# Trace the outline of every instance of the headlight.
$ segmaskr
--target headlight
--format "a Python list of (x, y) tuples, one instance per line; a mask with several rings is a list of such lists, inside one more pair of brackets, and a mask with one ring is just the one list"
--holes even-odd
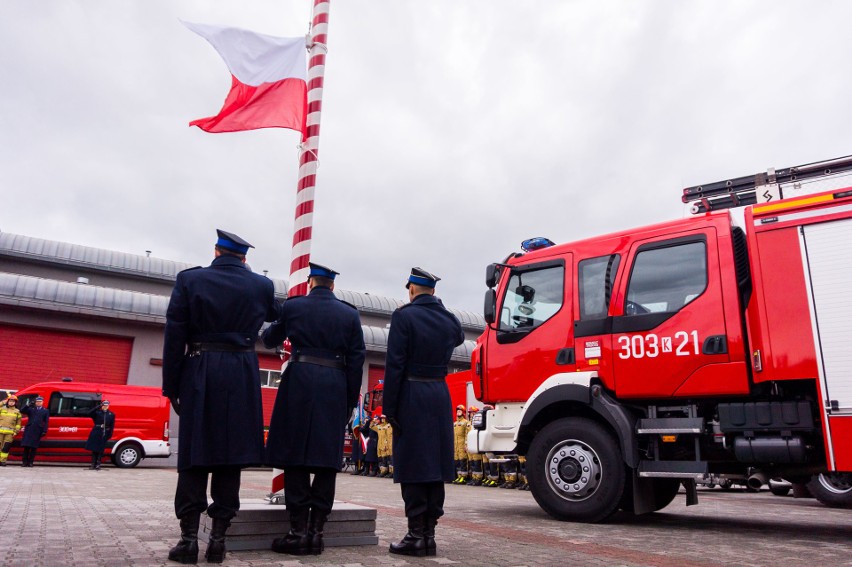
[(481, 430), (485, 429), (486, 424), (485, 413), (484, 411), (480, 411), (473, 415), (472, 420), (472, 425), (474, 429)]

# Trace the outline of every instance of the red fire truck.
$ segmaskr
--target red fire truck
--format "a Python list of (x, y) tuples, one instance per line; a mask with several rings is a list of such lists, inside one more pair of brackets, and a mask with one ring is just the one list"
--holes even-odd
[(689, 505), (697, 503), (696, 481), (710, 475), (750, 475), (760, 480), (776, 477), (804, 483), (822, 503), (852, 507), (852, 219), (852, 156), (684, 189), (684, 203), (691, 204), (691, 217), (556, 246), (542, 238), (525, 241), (524, 250), (486, 268), (485, 328), (472, 354), (472, 377), (477, 397), (495, 408), (475, 416), (467, 447), (481, 453), (526, 455), (529, 485), (539, 506), (560, 520), (599, 522), (621, 509), (638, 515), (667, 507), (683, 484)]
[[(463, 371), (448, 374), (445, 379), (450, 393), (453, 408), (462, 405), (468, 407), (476, 400), (468, 400), (467, 391), (467, 386), (471, 381), (471, 372)], [(382, 410), (383, 390), (383, 383), (381, 380), (373, 389), (365, 394), (364, 401), (364, 414), (371, 417), (377, 410), (380, 414)], [(455, 409), (451, 414), (455, 417)]]

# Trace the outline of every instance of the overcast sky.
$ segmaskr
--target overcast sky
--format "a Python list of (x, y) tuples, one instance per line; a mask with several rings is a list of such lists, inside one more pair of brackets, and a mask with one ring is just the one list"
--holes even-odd
[[(437, 290), (448, 306), (481, 313), (485, 265), (519, 249), (520, 240), (537, 235), (563, 242), (683, 216), (682, 187), (852, 154), (850, 53), (852, 2), (672, 1), (332, 0), (320, 143), (312, 258), (341, 272), (337, 287), (402, 299), (408, 270), (416, 264), (444, 278)], [(248, 258), (255, 271), (288, 278), (297, 176), (297, 132), (277, 129), (210, 135), (187, 125), (190, 120), (217, 114), (230, 86), (230, 74), (213, 47), (181, 25), (178, 19), (239, 27), (286, 38), (307, 33), (312, 1), (110, 0), (0, 0), (0, 230), (29, 236), (206, 265), (211, 259), (216, 227), (235, 232), (256, 246)]]

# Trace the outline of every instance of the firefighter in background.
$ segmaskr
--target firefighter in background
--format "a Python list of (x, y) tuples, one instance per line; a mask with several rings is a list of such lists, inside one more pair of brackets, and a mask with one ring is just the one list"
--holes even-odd
[(518, 487), (518, 455), (507, 455), (508, 460), (502, 465), (504, 476), (504, 482), (500, 486), (501, 488), (508, 489), (514, 489)]
[(468, 476), (468, 460), (466, 444), (466, 437), (471, 428), (471, 423), (465, 416), (465, 406), (460, 404), (456, 408), (456, 420), (454, 423), (454, 458), (456, 466), (457, 478), (453, 480), (453, 484), (466, 484)]
[(27, 467), (33, 467), (36, 453), (42, 438), (47, 434), (49, 422), (49, 413), (48, 409), (43, 407), (44, 400), (42, 396), (35, 397), (35, 405), (30, 405), (29, 401), (21, 410), (21, 413), (27, 416), (28, 420), (21, 442), (23, 449), (23, 459), (22, 466)]
[(14, 395), (9, 395), (0, 409), (0, 466), (5, 466), (14, 437), (21, 430), (21, 414), (17, 406), (18, 398)]
[[(482, 455), (478, 453), (468, 452), (468, 460), (470, 471), (470, 480), (469, 485), (474, 486), (480, 486), (483, 481), (483, 459)], [(470, 406), (468, 410), (468, 419), (472, 420), (473, 415), (479, 411), (478, 407), (474, 406)]]
[(380, 413), (375, 412), (371, 419), (368, 419), (361, 429), (362, 434), (367, 440), (364, 458), (365, 464), (365, 469), (364, 476), (378, 476), (378, 433), (377, 428)]
[(378, 435), (377, 444), (377, 451), (379, 462), (379, 476), (385, 478), (390, 476), (390, 457), (392, 453), (391, 447), (392, 443), (391, 432), (391, 427), (384, 414), (379, 417), (379, 422), (375, 429)]
[[(496, 487), (500, 485), (500, 470), (499, 463), (494, 462), (485, 455), (483, 455), (483, 469), (485, 478), (484, 479), (482, 485), (488, 487)], [(493, 406), (489, 404), (486, 404), (483, 409), (484, 411), (493, 410)]]
[(109, 410), (110, 401), (104, 399), (100, 405), (93, 408), (89, 413), (94, 422), (94, 426), (85, 445), (85, 449), (92, 452), (92, 463), (89, 470), (101, 470), (101, 462), (107, 441), (112, 437), (115, 423), (115, 414)]
[(519, 481), (518, 490), (529, 490), (529, 486), (527, 477), (526, 472), (526, 457), (522, 455), (518, 457), (519, 477)]
[(353, 470), (351, 475), (359, 475), (363, 473), (363, 449), (361, 439), (360, 427), (352, 423), (349, 425), (352, 435), (352, 454), (351, 456), (353, 464)]

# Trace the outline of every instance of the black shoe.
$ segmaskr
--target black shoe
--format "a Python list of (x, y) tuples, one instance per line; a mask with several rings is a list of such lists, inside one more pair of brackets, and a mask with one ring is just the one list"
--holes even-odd
[(294, 555), (307, 555), (311, 553), (310, 540), (308, 536), (306, 516), (308, 514), (301, 512), (291, 515), (290, 522), (291, 527), (288, 533), (284, 537), (274, 539), (271, 548), (273, 552)]
[(208, 563), (223, 563), (226, 553), (225, 540), (225, 535), (227, 530), (230, 525), (230, 521), (220, 518), (213, 518), (207, 549), (205, 553), (205, 557)]
[(198, 547), (197, 536), (200, 520), (200, 514), (193, 514), (193, 515), (185, 517), (180, 520), (181, 532), (181, 541), (169, 551), (168, 559), (183, 564), (196, 564), (198, 557)]
[(308, 529), (309, 548), (312, 555), (320, 555), (324, 549), (323, 534), (324, 526), (327, 520), (327, 515), (315, 511), (311, 511), (310, 523)]
[(392, 554), (422, 557), (426, 556), (428, 552), (426, 545), (426, 541), (424, 532), (425, 528), (425, 513), (419, 516), (408, 518), (408, 525), (409, 531), (399, 543), (391, 544), (388, 551)]
[(424, 534), (426, 553), (427, 556), (435, 556), (436, 554), (435, 530), (437, 523), (437, 518), (428, 515), (425, 517)]

